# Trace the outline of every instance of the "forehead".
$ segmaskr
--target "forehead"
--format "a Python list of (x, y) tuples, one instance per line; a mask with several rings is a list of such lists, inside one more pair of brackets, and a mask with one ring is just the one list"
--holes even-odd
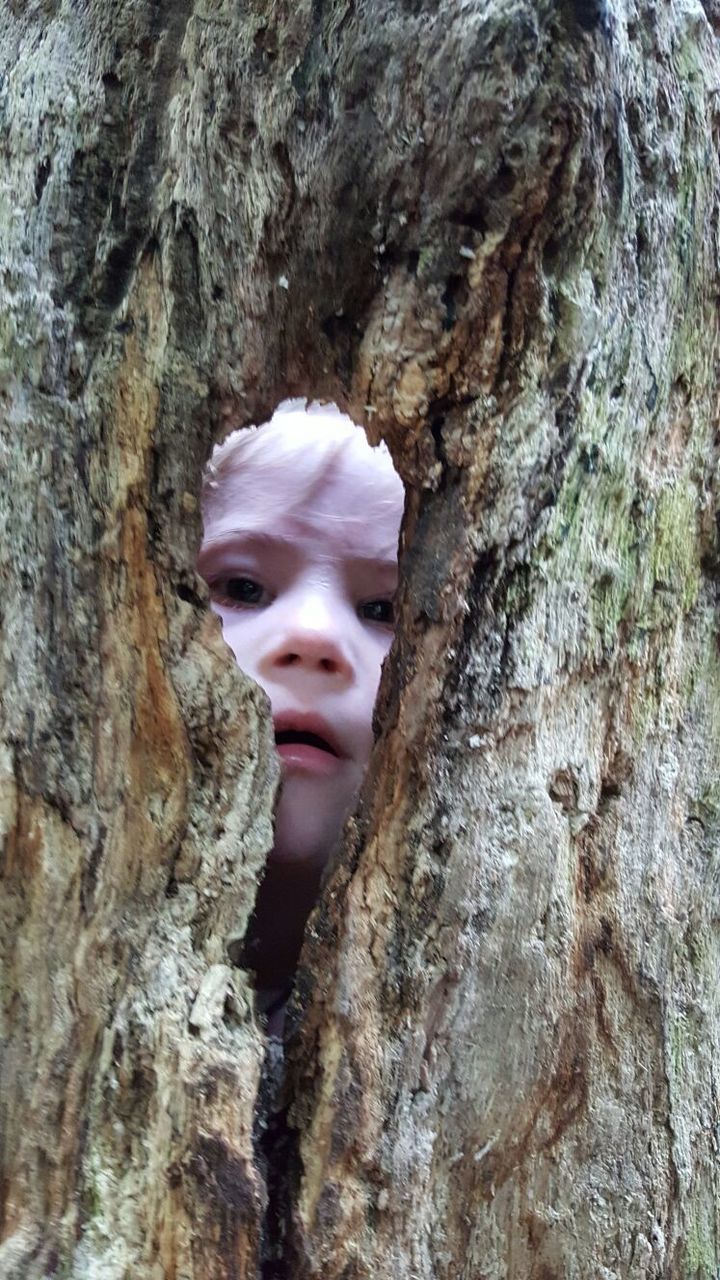
[(359, 555), (381, 559), (395, 559), (403, 501), (403, 486), (385, 449), (370, 448), (363, 431), (335, 411), (326, 415), (299, 413), (281, 414), (251, 436), (242, 433), (214, 469), (206, 486), (204, 501), (206, 536), (214, 539), (228, 535), (281, 532), (290, 538), (310, 535), (328, 544), (335, 554)]

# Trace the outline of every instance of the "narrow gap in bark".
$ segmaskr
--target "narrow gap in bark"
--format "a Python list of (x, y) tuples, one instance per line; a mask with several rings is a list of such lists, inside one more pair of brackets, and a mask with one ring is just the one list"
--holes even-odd
[(259, 428), (234, 432), (215, 449), (206, 469), (203, 487), (203, 541), (197, 565), (238, 666), (263, 689), (270, 701), (283, 778), (276, 808), (274, 844), (259, 881), (256, 900), (245, 933), (228, 944), (230, 962), (252, 975), (257, 1013), (266, 1033), (265, 1065), (255, 1111), (254, 1154), (267, 1189), (260, 1264), (263, 1280), (282, 1280), (291, 1264), (286, 1243), (288, 1169), (296, 1146), (287, 1119), (290, 1102), (285, 1081), (284, 1018), (309, 917), (321, 898), (326, 867), (341, 843), (343, 825), (355, 807), (372, 746), (375, 702), (382, 664), (392, 642), (399, 528), (405, 492), (385, 446), (372, 450), (359, 427), (332, 405), (288, 400)]

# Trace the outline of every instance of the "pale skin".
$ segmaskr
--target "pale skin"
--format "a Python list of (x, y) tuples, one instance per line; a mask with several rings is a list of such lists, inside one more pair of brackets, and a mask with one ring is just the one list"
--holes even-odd
[(404, 492), (387, 453), (371, 449), (363, 433), (331, 406), (321, 413), (279, 413), (267, 427), (267, 449), (238, 456), (238, 465), (219, 475), (204, 504), (204, 537), (198, 565), (210, 588), (212, 607), (222, 621), (224, 637), (241, 668), (261, 685), (270, 699), (282, 772), (273, 847), (258, 896), (248, 955), (260, 989), (281, 996), (293, 977), (307, 916), (317, 896), (321, 875), (359, 791), (373, 742), (372, 717), (382, 664), (392, 641), (397, 580), (397, 546)]

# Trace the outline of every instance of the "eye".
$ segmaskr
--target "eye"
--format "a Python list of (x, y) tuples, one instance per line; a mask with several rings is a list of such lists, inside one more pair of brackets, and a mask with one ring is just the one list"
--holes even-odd
[(365, 621), (385, 626), (393, 626), (395, 619), (394, 603), (391, 597), (364, 602), (358, 606), (358, 616)]
[(268, 603), (269, 599), (268, 593), (261, 583), (250, 577), (231, 577), (210, 582), (213, 597), (218, 604), (228, 607), (257, 607)]

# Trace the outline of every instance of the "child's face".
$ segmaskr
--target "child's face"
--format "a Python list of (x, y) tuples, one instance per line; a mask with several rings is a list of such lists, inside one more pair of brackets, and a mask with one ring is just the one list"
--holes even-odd
[[(274, 858), (323, 865), (333, 847), (362, 780), (372, 744), (372, 715), (382, 664), (393, 635), (393, 598), (397, 583), (397, 540), (403, 500), (402, 486), (387, 455), (371, 449), (359, 429), (348, 441), (345, 427), (330, 461), (317, 446), (317, 415), (302, 453), (278, 454), (277, 463), (240, 467), (221, 478), (205, 513), (205, 535), (198, 567), (210, 586), (213, 608), (222, 620), (224, 636), (239, 665), (264, 688), (271, 702), (283, 780), (276, 821)], [(303, 432), (303, 423), (292, 422), (283, 429)], [(332, 423), (321, 424), (332, 439)]]

